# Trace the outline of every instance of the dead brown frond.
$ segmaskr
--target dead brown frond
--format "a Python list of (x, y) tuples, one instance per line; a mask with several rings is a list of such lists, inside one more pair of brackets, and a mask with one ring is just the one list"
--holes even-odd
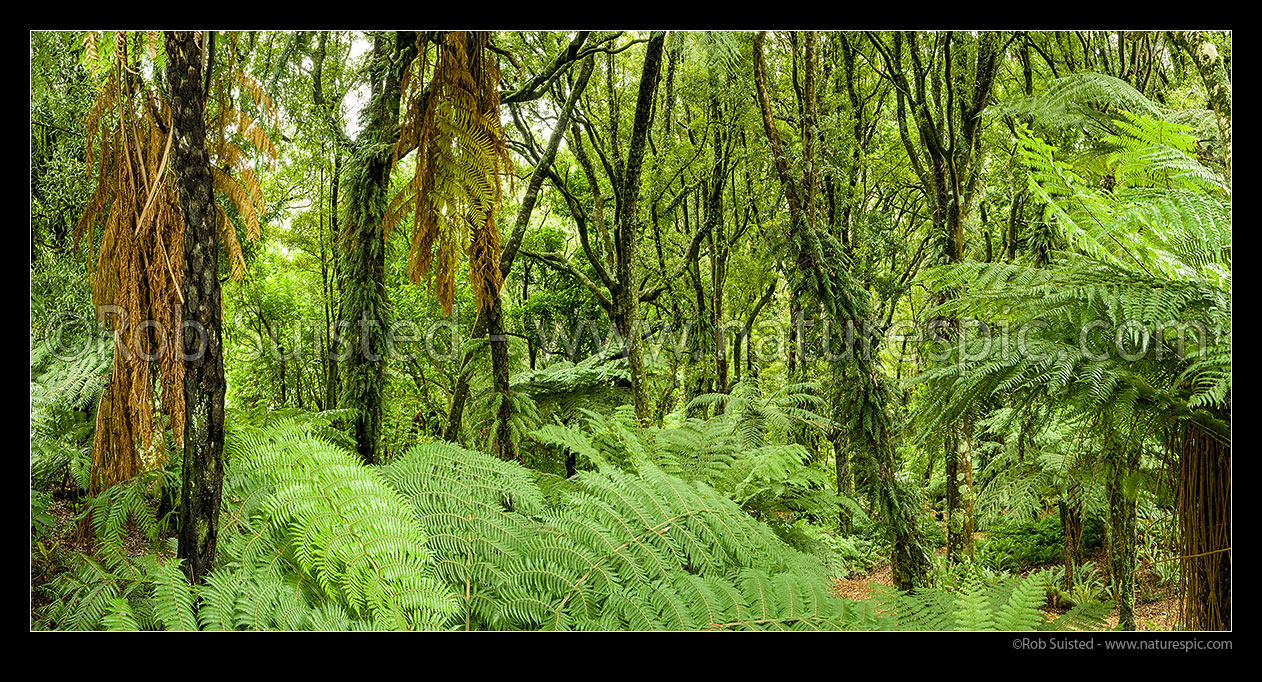
[[(96, 187), (73, 231), (76, 250), (85, 235), (90, 246), (101, 229), (93, 293), (99, 320), (115, 333), (114, 371), (99, 400), (88, 490), (90, 496), (165, 462), (167, 426), (176, 444), (183, 440), (184, 424), (183, 294), (184, 226), (178, 192), (168, 163), (173, 142), (171, 115), (161, 98), (140, 76), (139, 61), (147, 46), (150, 59), (156, 55), (157, 34), (148, 31), (130, 40), (124, 32), (115, 32), (113, 60), (84, 123), (89, 177), (95, 173)], [(258, 215), (264, 199), (254, 168), (244, 151), (227, 137), (229, 125), (253, 147), (274, 160), (276, 152), (262, 127), (232, 106), (226, 83), (235, 81), (274, 122), (275, 108), (259, 86), (233, 71), (235, 43), (231, 35), (213, 85), (220, 99), (214, 117), (219, 144), (211, 146), (214, 187), (231, 201), (246, 224), (250, 239), (259, 239)], [(241, 280), (246, 264), (233, 224), (224, 217), (219, 227), (233, 278)], [(89, 61), (93, 65), (99, 57), (96, 34), (88, 32), (83, 39)], [(78, 531), (83, 539), (90, 537), (91, 519), (84, 519)]]
[[(245, 224), (247, 237), (254, 242), (261, 238), (259, 215), (265, 211), (264, 197), (253, 161), (239, 141), (263, 156), (269, 167), (273, 167), (278, 155), (271, 138), (264, 127), (275, 129), (278, 125), (278, 115), (276, 107), (261, 85), (238, 68), (236, 48), (237, 34), (229, 32), (221, 65), (212, 76), (212, 98), (208, 105), (208, 128), (214, 133), (213, 141), (209, 135), (215, 189), (225, 195), (234, 205)], [(238, 278), (244, 275), (244, 260), (235, 233), (224, 226), (221, 230), (232, 262), (233, 277)], [(259, 113), (257, 117), (239, 107), (247, 96)], [(242, 97), (240, 102), (234, 102), (234, 87)]]
[(383, 234), (387, 236), (410, 210), (413, 224), (407, 272), (411, 281), (419, 285), (434, 280), (435, 292), (445, 314), (451, 314), (455, 288), (456, 254), (467, 255), (470, 279), (480, 309), (487, 307), (498, 294), (503, 281), (499, 266), (500, 239), (494, 217), (502, 202), (501, 177), (512, 170), (499, 117), (498, 68), (486, 48), (487, 34), (476, 32), (450, 32), (441, 39), (428, 83), (424, 80), (429, 61), (425, 45), (418, 46), (418, 56), (404, 74), (405, 113), (402, 120), (400, 138), (394, 149), (396, 161), (414, 149), (417, 153), (414, 174), (407, 187), (393, 198), (383, 220)]
[(263, 113), (266, 125), (273, 128), (278, 126), (278, 112), (273, 102), (259, 83), (241, 71), (235, 71), (233, 75), (233, 83), (250, 97)]
[[(100, 317), (115, 333), (114, 371), (99, 404), (88, 491), (90, 496), (165, 462), (166, 442), (155, 422), (156, 411), (166, 415), (176, 440), (182, 435), (184, 414), (181, 327), (183, 225), (176, 192), (165, 167), (172, 136), (164, 133), (146, 102), (142, 84), (126, 66), (127, 41), (117, 37), (116, 62), (88, 116), (88, 149), (100, 140), (96, 160), (97, 186), (75, 230), (76, 247), (85, 233), (90, 239), (96, 225), (103, 226), (92, 295)], [(79, 532), (86, 536), (90, 527), (86, 519)]]
[(221, 217), (220, 230), (220, 238), (224, 245), (230, 265), (230, 277), (237, 282), (243, 281), (245, 269), (245, 261), (241, 246), (231, 222), (221, 207), (216, 204), (216, 208)]
[(215, 190), (220, 192), (227, 196), (237, 209), (247, 224), (247, 233), (251, 239), (257, 240), (260, 233), (257, 214), (252, 199), (242, 187), (240, 183), (226, 172), (217, 167), (212, 167), (212, 177)]
[(252, 147), (262, 152), (271, 164), (277, 157), (277, 152), (270, 138), (254, 118), (245, 112), (228, 107), (223, 113), (223, 121), (233, 126), (233, 132), (248, 141)]

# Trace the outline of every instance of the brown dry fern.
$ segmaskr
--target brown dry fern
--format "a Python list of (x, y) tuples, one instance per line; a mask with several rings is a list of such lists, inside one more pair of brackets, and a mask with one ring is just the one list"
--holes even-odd
[(415, 149), (417, 153), (413, 177), (388, 205), (383, 224), (385, 237), (411, 212), (413, 226), (407, 271), (410, 280), (417, 284), (433, 281), (437, 297), (446, 315), (452, 313), (458, 253), (468, 257), (469, 277), (480, 309), (485, 309), (498, 294), (503, 281), (499, 267), (500, 239), (494, 217), (502, 202), (502, 177), (512, 171), (505, 138), (499, 119), (499, 71), (487, 48), (488, 34), (477, 32), (450, 32), (441, 37), (428, 83), (424, 79), (429, 66), (426, 47), (418, 44), (418, 56), (405, 72), (404, 112), (399, 140), (394, 149), (395, 162)]
[[(96, 177), (96, 187), (73, 231), (76, 250), (86, 234), (89, 245), (101, 227), (93, 294), (99, 320), (115, 332), (114, 371), (101, 397), (97, 414), (88, 494), (93, 496), (165, 461), (165, 430), (154, 417), (165, 414), (175, 442), (182, 442), (184, 419), (182, 332), (184, 227), (178, 193), (167, 165), (173, 141), (170, 112), (161, 96), (141, 76), (140, 62), (145, 53), (153, 60), (161, 43), (151, 31), (131, 35), (116, 30), (113, 35), (113, 53), (99, 93), (85, 121), (87, 173)], [(234, 135), (274, 160), (276, 152), (261, 125), (232, 105), (230, 84), (251, 98), (265, 122), (275, 126), (276, 110), (259, 85), (235, 70), (235, 38), (231, 34), (215, 79), (217, 138), (211, 149), (216, 188), (238, 209), (251, 239), (259, 239), (258, 216), (264, 201), (253, 165)], [(223, 215), (221, 233), (233, 277), (239, 281), (244, 273), (244, 258), (232, 223)], [(100, 57), (96, 33), (85, 33), (86, 57), (94, 69)], [(90, 534), (90, 518), (80, 525), (81, 537)]]

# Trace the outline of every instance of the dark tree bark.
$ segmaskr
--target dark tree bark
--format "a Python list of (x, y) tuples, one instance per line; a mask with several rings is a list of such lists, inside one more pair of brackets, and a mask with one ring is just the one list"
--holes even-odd
[(205, 139), (202, 49), (192, 32), (166, 32), (167, 74), (175, 142), (170, 159), (176, 177), (184, 225), (184, 291), (183, 328), (185, 423), (180, 522), (177, 553), (192, 583), (201, 583), (214, 565), (223, 474), (224, 412), (225, 383), (221, 339), (221, 290), (218, 275), (218, 219)]
[(740, 369), (741, 365), (741, 348), (743, 343), (748, 343), (752, 349), (751, 335), (753, 326), (762, 310), (770, 301), (774, 294), (777, 281), (773, 280), (762, 297), (758, 300), (742, 328), (735, 338), (733, 355), (734, 361), (735, 379), (738, 383), (741, 379)]
[(507, 336), (504, 332), (501, 302), (497, 296), (488, 308), (486, 318), (489, 336), (494, 390), (498, 394), (499, 402), (497, 410), (493, 454), (505, 460), (513, 460), (517, 458), (516, 449), (511, 437), (510, 425), (512, 416), (511, 391), (509, 384), (508, 351)]

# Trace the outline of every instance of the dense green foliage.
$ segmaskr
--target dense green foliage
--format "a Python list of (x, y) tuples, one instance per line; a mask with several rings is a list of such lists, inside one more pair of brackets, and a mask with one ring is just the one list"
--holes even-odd
[[(1039, 520), (1005, 524), (990, 529), (984, 542), (980, 544), (977, 550), (979, 562), (987, 563), (989, 557), (994, 556), (999, 569), (1015, 569), (1025, 565), (1043, 565), (1057, 562), (1063, 556), (1064, 530), (1060, 520), (1052, 515)], [(1089, 550), (1101, 547), (1103, 542), (1103, 525), (1098, 517), (1089, 516), (1083, 527), (1083, 545)]]
[[(1230, 629), (1231, 254), (1230, 33), (1103, 31), (1022, 32), (222, 31), (198, 37), (218, 97), (205, 122), (240, 153), (227, 163), (250, 182), (215, 184), (224, 253), (199, 273), (181, 273), (179, 253), (143, 271), (162, 283), (211, 273), (221, 282), (226, 436), (213, 569), (191, 581), (178, 538), (187, 434), (156, 406), (138, 475), (97, 493), (92, 478), (122, 417), (103, 411), (126, 353), (117, 310), (93, 306), (113, 246), (98, 226), (74, 230), (105, 173), (113, 123), (130, 106), (167, 133), (168, 103), (103, 97), (112, 82), (164, 98), (165, 47), (159, 32), (39, 31), (31, 33), (30, 493), (32, 629), (313, 630), (1059, 630), (1139, 627), (1136, 600), (1167, 609), (1159, 628)], [(151, 357), (150, 403), (170, 404), (174, 384)], [(166, 160), (133, 171), (164, 183)], [(180, 310), (183, 299), (139, 304)]]

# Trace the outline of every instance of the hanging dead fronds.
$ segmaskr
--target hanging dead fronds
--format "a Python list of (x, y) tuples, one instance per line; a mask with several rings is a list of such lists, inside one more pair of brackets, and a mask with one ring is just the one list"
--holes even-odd
[(260, 229), (253, 199), (236, 179), (220, 168), (211, 166), (214, 189), (227, 197), (234, 205), (246, 223), (248, 236), (255, 241), (260, 236)]
[(261, 120), (270, 128), (276, 128), (278, 124), (278, 111), (272, 100), (266, 93), (261, 84), (238, 69), (232, 73), (233, 84), (251, 98), (262, 114)]
[[(279, 126), (277, 108), (260, 84), (237, 67), (236, 33), (229, 33), (224, 48), (217, 48), (220, 65), (212, 76), (213, 114), (208, 103), (208, 129), (214, 132), (210, 137), (214, 188), (230, 201), (245, 224), (248, 238), (256, 242), (261, 236), (259, 217), (265, 210), (263, 194), (253, 162), (244, 149), (249, 148), (261, 153), (269, 168), (273, 168), (278, 155), (267, 129), (275, 129)], [(244, 258), (232, 226), (229, 222), (220, 228), (232, 263), (231, 276), (239, 282), (244, 273)], [(243, 107), (251, 103), (254, 114)]]
[[(96, 226), (103, 225), (92, 294), (100, 320), (116, 333), (113, 374), (99, 401), (88, 492), (91, 496), (164, 462), (167, 445), (155, 414), (165, 414), (177, 442), (182, 437), (184, 414), (181, 321), (183, 246), (183, 226), (177, 193), (165, 167), (172, 143), (168, 114), (163, 108), (150, 106), (150, 95), (128, 63), (127, 40), (116, 37), (115, 61), (85, 123), (90, 175), (95, 167), (97, 185), (74, 231), (76, 248), (86, 233), (90, 243)], [(87, 534), (87, 520), (79, 532)]]
[(1231, 478), (1230, 444), (1192, 423), (1187, 423), (1175, 430), (1168, 444), (1169, 452), (1178, 459), (1178, 480), (1176, 508), (1180, 523), (1180, 583), (1183, 596), (1182, 625), (1189, 630), (1231, 630), (1231, 502), (1230, 498)]
[(426, 45), (418, 45), (418, 57), (405, 72), (403, 100), (405, 105), (400, 138), (394, 149), (395, 162), (415, 148), (417, 152), (414, 175), (406, 187), (393, 198), (385, 213), (383, 230), (386, 237), (410, 211), (413, 225), (407, 273), (413, 284), (434, 282), (435, 292), (445, 314), (450, 315), (453, 305), (458, 254), (468, 255), (469, 278), (481, 311), (498, 295), (503, 281), (499, 266), (500, 242), (495, 216), (502, 203), (502, 176), (511, 172), (511, 164), (499, 116), (499, 71), (487, 48), (488, 34), (479, 32), (450, 32), (439, 41), (429, 82), (424, 81), (428, 65)]
[(84, 41), (85, 55), (89, 68), (93, 73), (97, 70), (99, 60), (98, 56), (97, 37), (95, 31), (86, 31), (84, 35)]
[[(88, 493), (93, 496), (116, 484), (166, 462), (165, 425), (177, 443), (184, 438), (183, 290), (184, 226), (178, 192), (168, 164), (173, 142), (171, 115), (160, 95), (140, 77), (139, 61), (146, 48), (152, 60), (160, 41), (148, 32), (129, 40), (124, 32), (115, 32), (111, 64), (85, 122), (87, 173), (96, 177), (96, 187), (73, 231), (75, 249), (86, 234), (89, 245), (100, 227), (100, 243), (92, 289), (99, 320), (116, 334), (113, 373), (98, 406)], [(253, 100), (263, 119), (275, 125), (275, 107), (256, 83), (235, 71), (235, 40), (229, 39), (213, 82), (218, 99), (212, 114), (218, 139), (210, 148), (215, 189), (236, 207), (252, 240), (259, 239), (263, 194), (252, 162), (234, 136), (274, 161), (277, 152), (259, 123), (233, 106), (228, 83), (235, 83)], [(236, 231), (221, 209), (220, 228), (233, 279), (241, 280), (246, 266)], [(96, 35), (90, 32), (83, 38), (90, 64), (99, 59)], [(82, 538), (90, 534), (90, 518), (79, 526)]]

